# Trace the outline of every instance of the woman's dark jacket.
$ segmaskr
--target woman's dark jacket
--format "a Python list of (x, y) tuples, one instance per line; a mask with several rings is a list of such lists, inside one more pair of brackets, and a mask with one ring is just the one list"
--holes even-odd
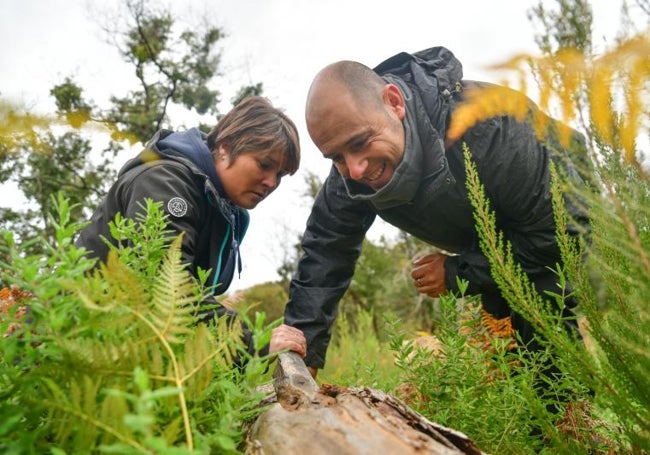
[[(212, 156), (205, 142), (205, 134), (196, 129), (180, 132), (161, 130), (147, 143), (144, 150), (136, 157), (127, 162), (119, 172), (117, 181), (112, 185), (103, 201), (94, 213), (88, 226), (81, 231), (76, 245), (86, 247), (90, 256), (106, 261), (109, 249), (103, 238), (116, 245), (117, 241), (110, 235), (109, 224), (119, 212), (125, 218), (136, 219), (136, 214), (143, 213), (146, 197), (161, 203), (173, 236), (184, 233), (182, 241), (182, 259), (194, 276), (199, 268), (211, 271), (208, 283), (214, 296), (224, 293), (231, 283), (236, 269), (241, 270), (241, 260), (239, 256), (239, 245), (248, 226), (249, 216), (246, 210), (232, 204), (225, 197), (214, 167)], [(201, 315), (202, 319), (228, 312), (211, 297), (205, 304), (217, 307)]]
[[(422, 146), (422, 177), (412, 196), (400, 202), (400, 195), (393, 195), (390, 203), (375, 204), (370, 200), (361, 200), (356, 196), (364, 191), (361, 185), (343, 178), (334, 166), (316, 198), (302, 241), (304, 253), (290, 288), (290, 299), (285, 312), (285, 323), (303, 330), (308, 342), (307, 365), (322, 368), (339, 300), (349, 286), (365, 235), (377, 215), (391, 224), (416, 237), (456, 255), (448, 257), (445, 262), (447, 290), (457, 290), (456, 276), (469, 281), (469, 294), (500, 295), (497, 286), (490, 274), (488, 263), (479, 247), (472, 207), (468, 198), (462, 144), (466, 143), (471, 153), (492, 208), (496, 214), (498, 227), (512, 244), (514, 254), (539, 291), (550, 290), (557, 292), (556, 277), (549, 267), (554, 268), (561, 260), (555, 237), (555, 224), (550, 191), (550, 160), (558, 161), (565, 151), (556, 150), (557, 143), (539, 143), (530, 124), (519, 122), (509, 116), (491, 117), (468, 130), (460, 140), (445, 148), (444, 141), (451, 112), (462, 99), (464, 87), (481, 83), (462, 80), (462, 66), (448, 49), (436, 47), (413, 54), (401, 53), (384, 62), (374, 70), (388, 81), (403, 87), (413, 95), (410, 115), (416, 117), (418, 139)], [(586, 217), (571, 205), (571, 214), (582, 220)]]

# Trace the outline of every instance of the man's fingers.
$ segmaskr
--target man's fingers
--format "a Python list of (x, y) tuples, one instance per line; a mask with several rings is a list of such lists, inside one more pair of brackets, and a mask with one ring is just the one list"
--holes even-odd
[(414, 258), (412, 262), (415, 265), (419, 265), (426, 264), (432, 262), (437, 255), (435, 254), (428, 254), (423, 256)]

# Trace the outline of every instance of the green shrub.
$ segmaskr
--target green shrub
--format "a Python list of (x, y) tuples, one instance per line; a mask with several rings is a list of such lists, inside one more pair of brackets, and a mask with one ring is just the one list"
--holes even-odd
[[(375, 319), (372, 312), (357, 309), (353, 317), (355, 324), (351, 325), (346, 313), (339, 317), (334, 325), (332, 342), (328, 350), (327, 363), (318, 377), (319, 382), (352, 387), (368, 387), (386, 390), (393, 390), (401, 381), (389, 344), (381, 339), (374, 327)], [(385, 329), (384, 334), (389, 330)]]
[(281, 284), (277, 282), (268, 282), (253, 286), (237, 293), (232, 298), (232, 306), (238, 311), (253, 317), (255, 312), (260, 312), (265, 314), (268, 321), (275, 321), (283, 318), (284, 314), (284, 308), (288, 299), (288, 293)]
[(532, 427), (529, 398), (524, 391), (530, 389), (537, 372), (528, 361), (508, 350), (508, 339), (491, 338), (487, 347), (482, 340), (483, 328), (477, 313), (478, 304), (475, 298), (458, 299), (449, 293), (439, 299), (440, 316), (433, 334), (438, 344), (435, 350), (417, 345), (399, 338), (394, 339), (392, 347), (396, 354), (397, 362), (406, 381), (412, 384), (413, 391), (410, 397), (414, 407), (425, 416), (433, 421), (465, 433), (483, 450), (489, 453), (526, 453), (540, 445), (529, 437)]
[[(99, 268), (73, 245), (73, 238), (80, 226), (69, 222), (70, 208), (65, 199), (57, 200), (56, 244), (43, 244), (45, 256), (25, 255), (7, 231), (4, 236), (9, 264), (2, 264), (2, 282), (17, 286), (31, 296), (22, 301), (29, 309), (27, 316), (17, 317), (13, 310), (2, 318), (0, 333), (7, 332), (11, 323), (19, 323), (20, 329), (0, 339), (0, 448), (3, 453), (197, 453), (237, 453), (245, 430), (244, 423), (258, 414), (257, 404), (262, 397), (252, 391), (268, 370), (268, 359), (245, 357), (238, 331), (221, 320), (211, 326), (195, 325), (193, 314), (204, 293), (202, 286), (194, 280), (180, 263), (180, 237), (166, 243), (166, 224), (159, 206), (148, 202), (146, 216), (136, 222), (117, 218), (112, 231), (125, 245), (111, 252), (107, 263)], [(270, 333), (260, 319), (251, 322), (260, 345), (269, 339)], [(233, 368), (233, 355), (241, 355), (246, 363), (243, 369)]]

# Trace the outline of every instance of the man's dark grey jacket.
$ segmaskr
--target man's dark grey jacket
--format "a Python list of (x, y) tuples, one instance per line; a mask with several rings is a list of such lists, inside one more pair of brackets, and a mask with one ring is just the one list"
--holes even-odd
[[(500, 312), (507, 306), (490, 274), (488, 262), (480, 249), (471, 206), (467, 193), (463, 148), (464, 142), (470, 151), (496, 217), (498, 227), (512, 245), (514, 255), (539, 291), (550, 290), (558, 292), (556, 276), (552, 270), (561, 259), (555, 236), (555, 225), (550, 189), (550, 161), (562, 162), (565, 169), (572, 171), (565, 160), (569, 151), (561, 150), (556, 140), (538, 141), (531, 126), (507, 116), (491, 117), (468, 130), (461, 139), (445, 148), (444, 141), (451, 113), (462, 99), (465, 90), (484, 83), (462, 80), (462, 65), (448, 49), (437, 47), (412, 54), (400, 53), (374, 68), (386, 81), (397, 85), (406, 97), (407, 113), (404, 123), (406, 138), (405, 155), (387, 189), (372, 193), (369, 188), (342, 177), (334, 166), (316, 198), (302, 241), (303, 254), (290, 288), (290, 299), (285, 311), (285, 323), (303, 330), (308, 342), (307, 366), (323, 368), (339, 301), (349, 286), (365, 235), (377, 215), (389, 223), (418, 238), (454, 254), (445, 260), (447, 290), (457, 291), (457, 277), (468, 280), (470, 294), (481, 294), (489, 310)], [(567, 207), (581, 226), (587, 226), (587, 217), (572, 204)], [(524, 323), (515, 326), (525, 340), (532, 338), (532, 328)], [(574, 145), (585, 146), (577, 132), (571, 141)]]

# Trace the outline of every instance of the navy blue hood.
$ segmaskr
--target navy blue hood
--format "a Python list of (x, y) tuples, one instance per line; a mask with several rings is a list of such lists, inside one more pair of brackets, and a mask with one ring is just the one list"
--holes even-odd
[(206, 134), (195, 128), (180, 132), (174, 132), (157, 141), (155, 145), (159, 152), (164, 155), (180, 155), (190, 160), (201, 170), (206, 174), (219, 193), (223, 194), (223, 190), (216, 173), (213, 157), (206, 143)]

